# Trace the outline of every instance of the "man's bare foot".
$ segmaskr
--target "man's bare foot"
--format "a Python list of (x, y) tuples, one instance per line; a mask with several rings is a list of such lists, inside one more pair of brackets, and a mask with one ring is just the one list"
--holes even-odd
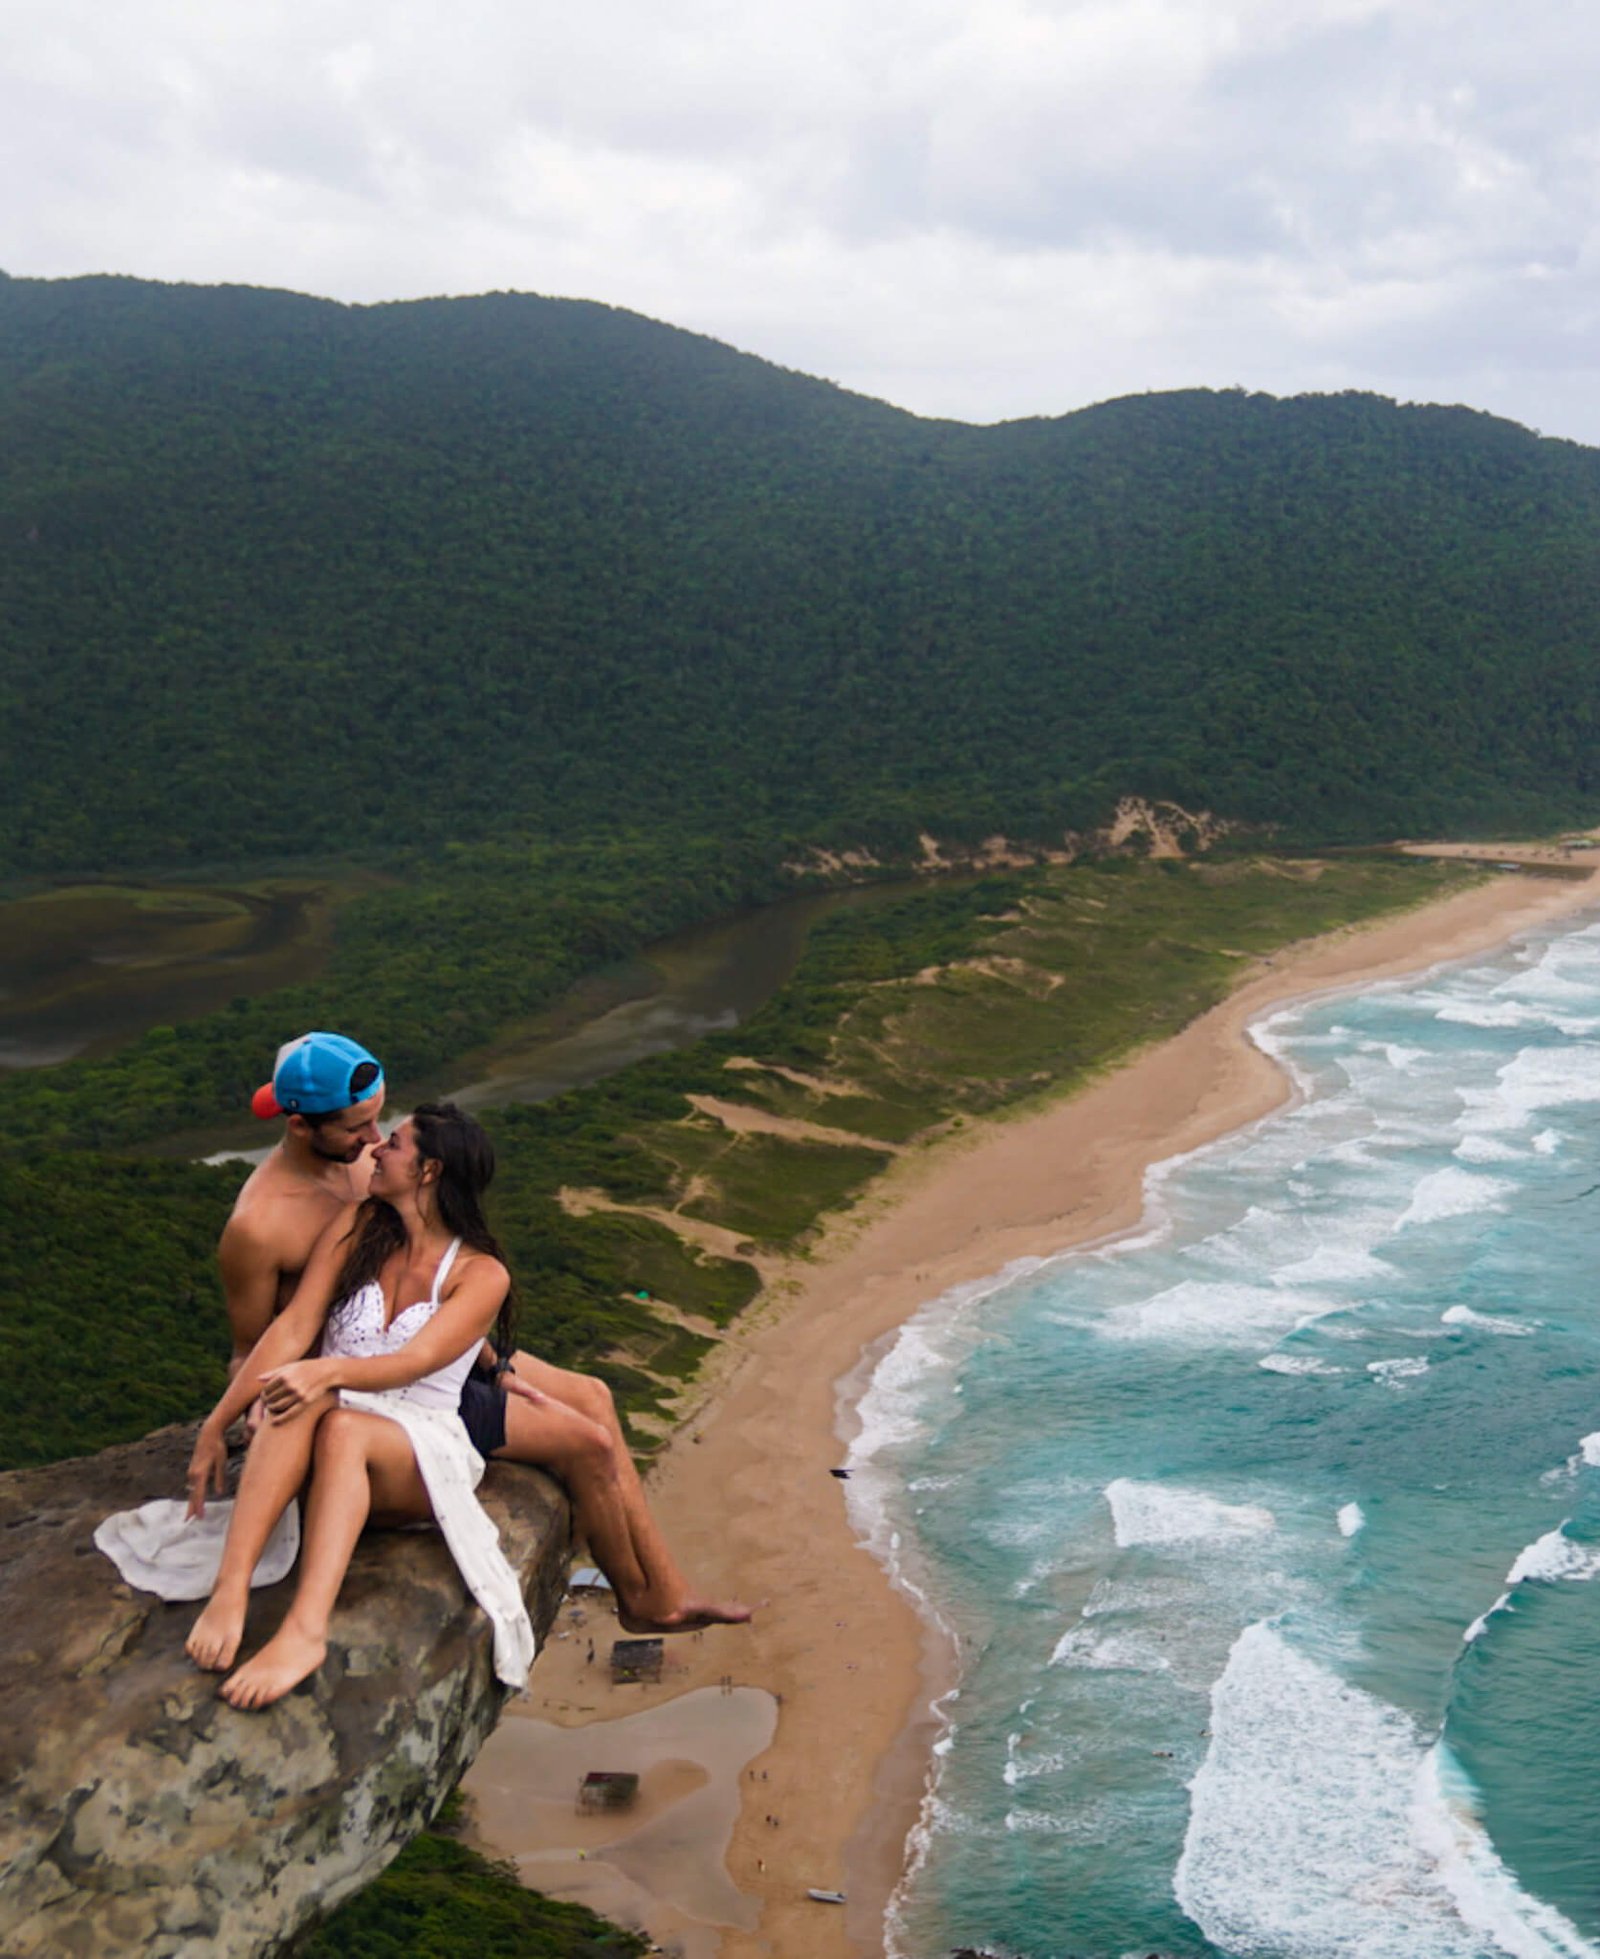
[(657, 1616), (628, 1610), (618, 1603), (618, 1622), (626, 1632), (636, 1635), (663, 1635), (696, 1631), (713, 1625), (749, 1623), (758, 1607), (750, 1607), (736, 1601), (725, 1603), (688, 1598), (677, 1609)]
[(286, 1623), (264, 1648), (229, 1677), (218, 1691), (232, 1706), (244, 1710), (264, 1708), (287, 1694), (320, 1667), (326, 1656), (326, 1641), (305, 1636)]
[(185, 1650), (197, 1666), (205, 1670), (223, 1671), (232, 1665), (237, 1653), (246, 1617), (246, 1604), (213, 1596), (195, 1622), (185, 1643)]

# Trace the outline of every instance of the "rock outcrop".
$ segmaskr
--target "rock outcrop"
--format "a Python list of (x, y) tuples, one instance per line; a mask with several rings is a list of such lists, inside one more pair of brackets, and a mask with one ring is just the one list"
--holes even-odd
[[(0, 1826), (0, 1953), (7, 1959), (110, 1959), (135, 1952), (145, 1959), (238, 1959), (271, 1953), (373, 1877), (428, 1820), (495, 1724), (505, 1698), (492, 1673), (488, 1621), (465, 1592), (443, 1543), (431, 1532), (372, 1533), (359, 1547), (333, 1623), (329, 1661), (315, 1678), (264, 1713), (239, 1714), (216, 1696), (216, 1677), (195, 1671), (181, 1647), (197, 1609), (131, 1591), (91, 1540), (102, 1516), (181, 1489), (194, 1431), (175, 1427), (95, 1456), (0, 1476), (0, 1693), (6, 1713), (0, 1759), (7, 1800)], [(569, 1518), (557, 1486), (531, 1469), (492, 1466), (481, 1489), (542, 1635), (564, 1586)], [(262, 1641), (285, 1608), (293, 1580), (254, 1594), (245, 1650)]]

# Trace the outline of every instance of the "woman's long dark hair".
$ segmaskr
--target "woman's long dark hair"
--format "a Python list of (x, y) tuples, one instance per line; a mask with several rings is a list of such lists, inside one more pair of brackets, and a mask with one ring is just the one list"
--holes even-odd
[[(435, 1187), (441, 1223), (467, 1246), (508, 1263), (484, 1216), (480, 1198), (494, 1177), (494, 1148), (480, 1123), (452, 1103), (425, 1103), (414, 1109), (411, 1119), (420, 1157), (441, 1165)], [(359, 1208), (333, 1296), (340, 1300), (376, 1279), (385, 1261), (406, 1243), (405, 1227), (397, 1210), (380, 1197), (369, 1197)], [(498, 1314), (493, 1337), (497, 1352), (504, 1358), (512, 1353), (515, 1288), (511, 1285)]]

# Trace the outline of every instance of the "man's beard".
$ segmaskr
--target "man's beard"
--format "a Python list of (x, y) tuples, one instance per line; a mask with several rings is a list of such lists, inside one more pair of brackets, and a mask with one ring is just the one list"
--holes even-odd
[(367, 1148), (366, 1142), (348, 1143), (338, 1149), (326, 1147), (319, 1141), (317, 1133), (313, 1131), (311, 1142), (312, 1152), (324, 1160), (349, 1165), (354, 1163)]

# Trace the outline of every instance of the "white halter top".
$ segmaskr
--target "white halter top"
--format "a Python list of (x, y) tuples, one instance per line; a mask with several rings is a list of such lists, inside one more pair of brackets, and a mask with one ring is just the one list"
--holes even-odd
[[(441, 1290), (463, 1242), (454, 1238), (439, 1262), (429, 1296), (408, 1306), (385, 1327), (386, 1304), (381, 1286), (375, 1279), (337, 1302), (331, 1309), (322, 1334), (323, 1354), (363, 1358), (394, 1353), (405, 1346), (439, 1309)], [(456, 1411), (462, 1386), (482, 1343), (476, 1337), (462, 1354), (441, 1368), (405, 1386), (383, 1391), (422, 1406)]]

